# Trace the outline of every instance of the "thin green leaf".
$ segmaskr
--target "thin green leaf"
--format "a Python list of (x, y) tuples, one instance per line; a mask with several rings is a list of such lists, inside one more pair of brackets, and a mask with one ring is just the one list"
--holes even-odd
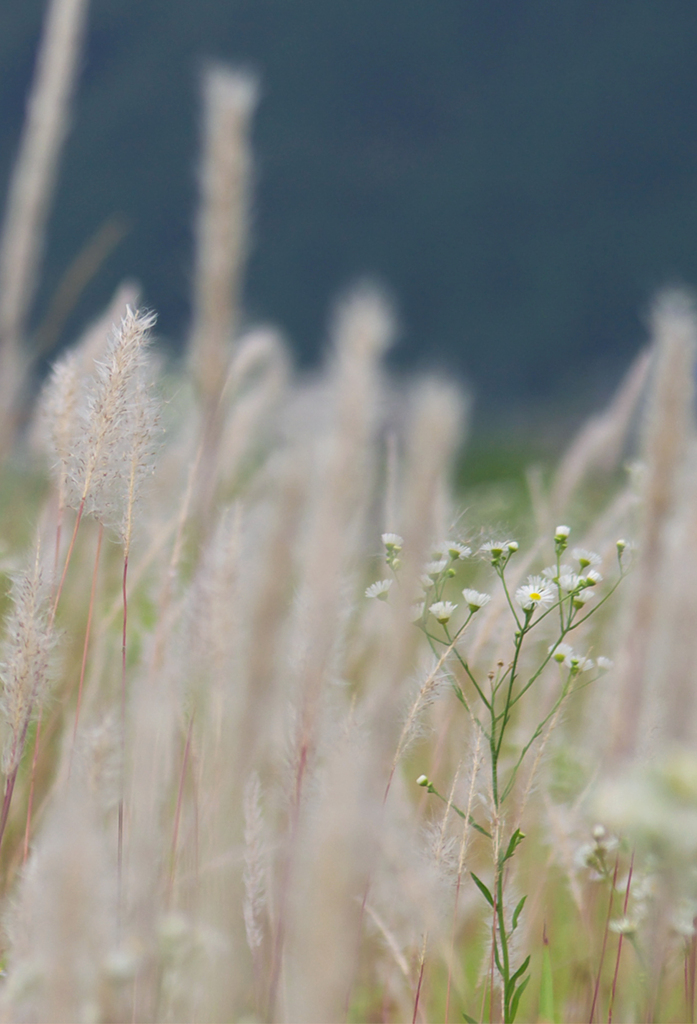
[(528, 955), (523, 963), (511, 977), (510, 981), (514, 982), (525, 972), (530, 962), (530, 955)]
[(512, 927), (511, 932), (515, 931), (518, 923), (519, 917), (521, 913), (527, 898), (527, 894), (521, 898), (514, 911), (512, 921)]
[(499, 863), (502, 867), (504, 863), (513, 856), (517, 847), (525, 837), (525, 834), (518, 829), (517, 828), (511, 837), (505, 854)]
[(515, 994), (512, 1001), (510, 1009), (510, 1013), (508, 1017), (507, 1024), (513, 1024), (516, 1016), (520, 999), (530, 979), (529, 974), (522, 982)]
[(470, 872), (472, 878), (479, 889), (491, 907), (494, 908), (494, 901), (490, 891), (484, 883), (472, 872)]
[(467, 1024), (479, 1024), (478, 1020), (468, 1015), (468, 1014), (463, 1011), (462, 1015)]

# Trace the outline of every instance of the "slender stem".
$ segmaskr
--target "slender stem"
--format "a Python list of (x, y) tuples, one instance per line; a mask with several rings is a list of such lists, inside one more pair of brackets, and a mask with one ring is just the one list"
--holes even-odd
[(35, 785), (36, 771), (37, 767), (43, 708), (40, 708), (37, 723), (32, 762), (25, 831), (23, 851), (23, 865), (28, 857), (29, 842)]
[[(623, 933), (620, 931), (615, 968), (611, 991), (610, 1002), (608, 1012), (608, 1024), (612, 1023), (612, 1015), (618, 977), (623, 940)], [(626, 916), (633, 870), (634, 858), (634, 851), (632, 851), (623, 907), (623, 915)]]
[(606, 919), (600, 958), (596, 979), (593, 998), (589, 1018), (589, 1024), (593, 1024), (594, 1017), (599, 994), (602, 968), (605, 955), (614, 898), (615, 887), (619, 864), (619, 852), (616, 857), (613, 876), (607, 915)]
[(6, 782), (1, 815), (0, 816), (0, 843), (1, 845), (4, 834), (9, 814), (10, 805), (18, 771), (19, 765), (17, 765), (6, 778)]
[(176, 868), (178, 839), (183, 795), (183, 791), (191, 744), (195, 712), (192, 712), (189, 723), (182, 760), (173, 831), (171, 862), (171, 867), (166, 900), (167, 906), (171, 906)]
[(120, 793), (118, 809), (117, 868), (117, 898), (119, 923), (121, 919), (122, 905), (123, 859), (124, 807), (125, 773), (125, 744), (126, 722), (126, 678), (127, 604), (127, 586), (128, 550), (124, 554), (124, 565), (122, 583), (123, 617), (122, 638), (121, 677), (120, 722)]
[(50, 615), (49, 622), (49, 629), (53, 624), (57, 609), (63, 589), (74, 547), (78, 530), (84, 510), (86, 498), (84, 496), (80, 503), (77, 514), (73, 532), (66, 557), (62, 574), (56, 593)]
[(419, 974), (415, 996), (412, 1020), (412, 1024), (416, 1024), (420, 997), (424, 975), (427, 943), (427, 935), (424, 935), (420, 960), (420, 967)]
[(83, 647), (83, 651), (75, 715), (68, 773), (70, 776), (80, 714), (83, 688), (86, 669), (87, 659), (95, 599), (100, 555), (104, 531), (104, 525), (100, 523), (92, 579), (89, 607)]

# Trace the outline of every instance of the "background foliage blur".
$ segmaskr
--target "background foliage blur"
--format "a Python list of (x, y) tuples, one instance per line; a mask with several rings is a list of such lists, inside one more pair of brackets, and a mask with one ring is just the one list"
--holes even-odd
[[(160, 331), (177, 347), (188, 327), (199, 130), (200, 73), (207, 57), (255, 68), (262, 82), (262, 100), (255, 127), (255, 216), (244, 307), (249, 320), (273, 320), (287, 332), (301, 364), (310, 364), (321, 350), (329, 310), (338, 294), (365, 273), (379, 279), (396, 301), (402, 328), (392, 359), (395, 366), (437, 366), (473, 383), (480, 414), (523, 403), (605, 397), (645, 335), (641, 317), (654, 290), (667, 282), (697, 283), (697, 61), (697, 6), (690, 0), (612, 0), (532, 0), (379, 0), (93, 0), (73, 127), (62, 166), (36, 320), (39, 324), (66, 268), (95, 236), (102, 239), (105, 258), (65, 323), (54, 323), (47, 344), (66, 342), (102, 306), (124, 275), (140, 280), (146, 303), (158, 310)], [(43, 14), (44, 0), (25, 0), (2, 8), (0, 44), (0, 187), (5, 185), (18, 140)]]

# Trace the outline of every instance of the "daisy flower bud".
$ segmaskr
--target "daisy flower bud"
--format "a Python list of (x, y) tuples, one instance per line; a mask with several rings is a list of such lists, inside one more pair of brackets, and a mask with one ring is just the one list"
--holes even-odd
[(429, 786), (429, 780), (427, 776), (422, 774), (418, 777), (416, 781), (417, 785), (425, 788)]

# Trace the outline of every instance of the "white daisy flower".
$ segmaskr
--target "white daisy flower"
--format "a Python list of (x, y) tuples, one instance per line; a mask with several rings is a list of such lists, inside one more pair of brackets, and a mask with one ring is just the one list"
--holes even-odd
[(413, 623), (417, 623), (421, 622), (424, 614), (425, 602), (421, 602), (413, 605), (410, 611), (410, 619)]
[(426, 574), (433, 580), (437, 579), (446, 568), (448, 564), (447, 559), (441, 559), (439, 560), (429, 562), (426, 566)]
[(607, 671), (611, 670), (614, 666), (614, 662), (610, 659), (603, 656), (598, 657), (596, 662), (598, 669), (603, 671)]
[(383, 543), (388, 550), (391, 550), (396, 552), (401, 551), (403, 543), (403, 538), (395, 533), (384, 533), (381, 538)]
[(459, 542), (450, 541), (446, 543), (445, 547), (451, 560), (463, 560), (471, 555), (471, 548)]
[(590, 670), (594, 667), (594, 663), (592, 659), (588, 657), (576, 655), (571, 655), (564, 663), (570, 668), (572, 672), (576, 673)]
[(473, 589), (464, 589), (462, 593), (468, 605), (469, 609), (473, 613), (483, 607), (491, 600), (491, 596), (487, 594), (478, 592)]
[(582, 585), (583, 578), (572, 572), (569, 572), (559, 577), (558, 583), (562, 590), (568, 593), (575, 591)]
[(593, 599), (594, 595), (592, 588), (581, 589), (579, 592), (573, 594), (573, 602), (575, 607), (580, 608), (586, 603)]
[(541, 575), (550, 580), (557, 582), (560, 577), (574, 573), (573, 572), (572, 567), (562, 563), (557, 570), (557, 565), (548, 566), (542, 570)]
[(560, 664), (566, 662), (567, 658), (572, 657), (574, 652), (570, 645), (562, 642), (557, 645), (556, 648), (552, 644), (548, 649), (548, 653), (553, 651), (552, 658)]
[(375, 598), (386, 601), (388, 597), (388, 593), (392, 585), (393, 581), (390, 579), (377, 581), (368, 587), (365, 592), (365, 596), (368, 598)]
[(450, 619), (457, 606), (457, 605), (449, 601), (439, 601), (430, 605), (430, 611), (441, 625), (445, 625)]
[(558, 525), (555, 530), (555, 540), (566, 540), (571, 532), (571, 528), (566, 525)]
[(591, 566), (594, 567), (600, 565), (602, 560), (599, 555), (586, 549), (580, 548), (574, 548), (571, 553), (573, 558), (579, 562), (581, 569)]
[(591, 569), (582, 577), (586, 584), (592, 586), (596, 584), (601, 581), (603, 577), (596, 569)]
[(555, 596), (553, 590), (549, 587), (547, 582), (542, 576), (530, 576), (527, 583), (516, 590), (515, 598), (523, 609), (523, 610), (528, 611), (538, 606), (546, 606), (554, 602)]
[(500, 561), (503, 556), (516, 550), (518, 545), (515, 541), (492, 541), (484, 543), (478, 552), (488, 556), (494, 564)]

